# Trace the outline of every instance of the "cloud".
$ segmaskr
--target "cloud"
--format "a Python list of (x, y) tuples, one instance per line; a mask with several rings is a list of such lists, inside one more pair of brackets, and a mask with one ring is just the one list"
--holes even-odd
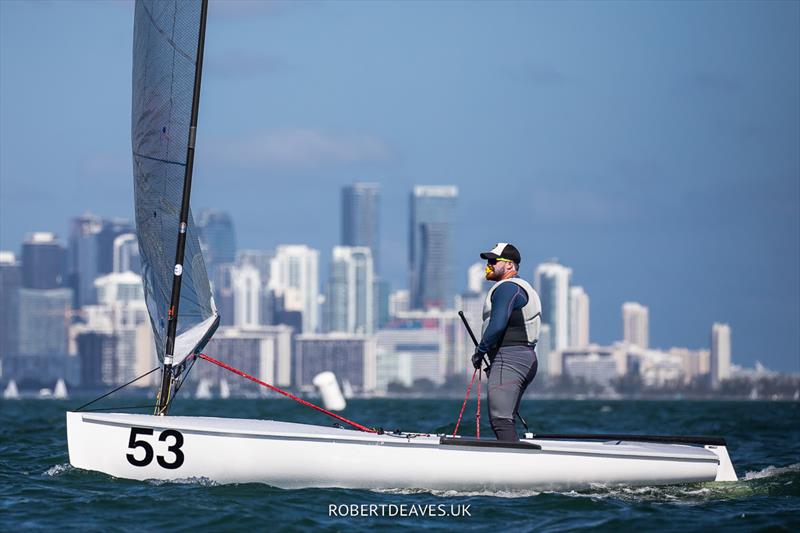
[(272, 55), (255, 52), (241, 51), (231, 51), (215, 55), (208, 59), (204, 68), (206, 75), (222, 77), (248, 77), (279, 72), (288, 68), (287, 63), (282, 59)]
[(266, 168), (280, 167), (286, 169), (302, 170), (316, 168), (326, 165), (336, 165), (385, 160), (391, 156), (391, 151), (383, 141), (373, 136), (334, 136), (314, 129), (289, 129), (280, 131), (267, 132), (245, 139), (214, 142), (209, 155), (226, 163), (247, 167)]

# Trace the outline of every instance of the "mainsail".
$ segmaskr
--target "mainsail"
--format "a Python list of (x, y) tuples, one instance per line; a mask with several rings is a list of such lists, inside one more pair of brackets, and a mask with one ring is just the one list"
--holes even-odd
[(182, 265), (176, 265), (181, 206), (183, 201), (184, 181), (191, 164), (189, 149), (193, 147), (191, 124), (201, 20), (201, 2), (180, 0), (138, 0), (136, 4), (133, 47), (132, 142), (136, 220), (146, 301), (155, 337), (159, 360), (164, 361), (174, 276), (181, 276), (179, 311), (172, 365), (178, 365), (189, 355), (202, 349), (213, 333), (219, 321), (199, 243), (197, 231), (190, 212), (185, 230), (185, 247)]

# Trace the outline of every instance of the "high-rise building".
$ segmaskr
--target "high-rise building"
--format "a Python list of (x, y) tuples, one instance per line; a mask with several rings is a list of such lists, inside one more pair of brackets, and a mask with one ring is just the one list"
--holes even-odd
[(412, 309), (428, 309), (432, 308), (447, 309), (452, 307), (455, 293), (452, 284), (452, 266), (455, 262), (453, 228), (458, 189), (454, 186), (415, 186), (410, 197), (410, 230), (409, 239), (410, 303)]
[(551, 350), (561, 350), (569, 346), (569, 290), (571, 269), (564, 266), (553, 260), (538, 265), (535, 274), (535, 287), (539, 294), (542, 306), (542, 324), (550, 325), (550, 344), (547, 348)]
[(589, 345), (589, 297), (581, 286), (574, 286), (569, 288), (569, 340), (568, 345), (571, 347), (582, 347)]
[(391, 286), (388, 280), (382, 279), (376, 276), (374, 280), (373, 289), (374, 300), (375, 302), (374, 306), (376, 315), (375, 322), (375, 329), (379, 329), (385, 326), (390, 320), (389, 304), (391, 291)]
[(367, 247), (371, 251), (374, 269), (376, 273), (380, 271), (380, 224), (379, 207), (380, 199), (378, 183), (355, 183), (342, 188), (341, 195), (341, 245), (351, 247)]
[(467, 292), (484, 293), (488, 291), (492, 284), (486, 279), (486, 263), (482, 262), (476, 262), (469, 267), (467, 273)]
[[(106, 274), (114, 272), (115, 243), (117, 238), (122, 235), (135, 235), (135, 229), (134, 225), (131, 221), (124, 219), (103, 219), (101, 225), (100, 231), (96, 234), (97, 246), (97, 269), (98, 275)], [(139, 270), (129, 269), (139, 274)], [(138, 256), (138, 244), (137, 246), (137, 258)]]
[(47, 232), (35, 232), (27, 235), (22, 245), (22, 287), (28, 289), (55, 289), (63, 286), (65, 261), (65, 250), (54, 234)]
[(112, 272), (117, 273), (126, 272), (130, 271), (141, 275), (141, 264), (137, 238), (135, 233), (124, 233), (117, 236), (113, 243), (113, 251)]
[(646, 349), (649, 347), (649, 311), (647, 307), (642, 305), (637, 302), (625, 302), (622, 306), (623, 334), (623, 340), (627, 343)]
[[(291, 385), (292, 373), (292, 328), (284, 325), (273, 326), (243, 327), (221, 326), (205, 348), (206, 352), (268, 383), (283, 387)], [(215, 365), (196, 365), (194, 380), (209, 379), (215, 382), (231, 377), (229, 372)], [(256, 386), (247, 380), (233, 379), (230, 384), (233, 394), (265, 394), (267, 389)]]
[(236, 239), (233, 221), (228, 213), (212, 209), (205, 209), (198, 214), (196, 221), (200, 243), (208, 273), (213, 280), (220, 265), (234, 263), (236, 259)]
[(310, 388), (314, 376), (323, 371), (332, 371), (341, 383), (347, 381), (356, 392), (375, 391), (376, 379), (376, 350), (374, 337), (360, 334), (329, 333), (327, 334), (305, 334), (295, 337), (294, 382), (296, 387)]
[(723, 381), (730, 377), (731, 355), (731, 329), (729, 325), (724, 323), (713, 323), (711, 333), (711, 349), (710, 362), (711, 384), (713, 389), (718, 389)]
[(260, 316), (262, 300), (262, 285), (259, 270), (254, 266), (247, 264), (231, 268), (231, 276), (233, 296), (233, 321), (235, 326), (244, 327), (253, 327), (261, 324)]
[(22, 285), (22, 268), (12, 252), (0, 251), (0, 376), (2, 376), (2, 363), (5, 357), (17, 353), (18, 349), (18, 292)]
[(319, 294), (319, 252), (305, 245), (280, 245), (276, 248), (275, 256), (271, 262), (269, 288), (275, 297), (281, 300), (281, 309), (285, 312), (297, 312), (302, 313), (302, 333), (314, 333), (318, 330), (319, 314), (318, 306)]
[(371, 334), (374, 330), (375, 320), (374, 278), (372, 258), (370, 248), (364, 247), (335, 246), (332, 252), (326, 307), (328, 311), (328, 327), (331, 332)]
[(401, 313), (409, 312), (410, 306), (410, 299), (409, 290), (404, 289), (391, 292), (389, 299), (389, 314), (391, 318), (395, 318)]
[(18, 353), (23, 356), (67, 354), (67, 331), (70, 321), (72, 298), (72, 290), (68, 288), (42, 289), (28, 289), (24, 288), (19, 290), (19, 322)]
[(96, 302), (96, 296), (94, 292), (94, 281), (100, 274), (98, 268), (100, 254), (98, 236), (103, 228), (103, 222), (100, 217), (87, 213), (78, 217), (74, 217), (70, 222), (69, 241), (69, 285), (72, 289), (74, 294), (74, 307), (79, 308)]

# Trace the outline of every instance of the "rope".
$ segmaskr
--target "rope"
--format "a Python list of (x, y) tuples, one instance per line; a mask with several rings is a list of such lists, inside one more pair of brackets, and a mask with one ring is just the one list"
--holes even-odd
[(76, 409), (76, 411), (80, 411), (86, 407), (108, 396), (150, 374), (154, 372), (160, 368), (158, 366), (146, 373), (124, 384), (101, 396), (83, 405)]
[[(479, 369), (475, 369), (471, 380), (467, 389), (465, 397), (457, 422), (453, 435), (454, 438), (457, 434), (457, 433), (465, 408), (467, 402), (470, 395), (471, 389)], [(478, 385), (480, 387), (480, 381)]]
[(478, 369), (478, 375), (477, 398), (476, 423), (476, 437), (480, 440), (480, 427), (481, 405), (481, 371), (482, 370)]
[(372, 433), (379, 433), (374, 429), (372, 429), (347, 419), (323, 408), (306, 401), (279, 388), (264, 382), (246, 373), (209, 356), (201, 353), (196, 356), (201, 358), (269, 389), (273, 391), (288, 397), (306, 406), (314, 409), (365, 432)]

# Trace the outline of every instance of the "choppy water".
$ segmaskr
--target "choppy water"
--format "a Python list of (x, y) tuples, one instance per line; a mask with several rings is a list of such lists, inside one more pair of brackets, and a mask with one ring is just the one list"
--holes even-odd
[[(594, 488), (576, 492), (469, 492), (410, 490), (374, 491), (334, 489), (282, 490), (259, 484), (219, 485), (200, 479), (166, 483), (128, 481), (72, 468), (68, 463), (64, 412), (83, 403), (76, 399), (68, 401), (0, 401), (0, 531), (27, 529), (114, 531), (163, 530), (349, 530), (375, 527), (478, 530), (508, 528), (524, 531), (563, 531), (588, 528), (649, 531), (772, 530), (800, 531), (800, 403), (641, 401), (524, 401), (521, 412), (538, 432), (612, 432), (721, 435), (728, 439), (729, 450), (740, 481), (667, 487)], [(419, 431), (452, 431), (461, 402), (453, 400), (382, 400), (352, 401), (343, 415), (368, 425)], [(181, 414), (276, 419), (329, 425), (330, 420), (293, 402), (282, 400), (181, 401), (173, 407), (173, 414)], [(384, 517), (352, 517), (328, 516), (332, 504), (342, 513), (354, 506), (374, 506)], [(474, 433), (474, 403), (465, 416), (463, 435)], [(462, 516), (421, 516), (455, 512)], [(491, 435), (488, 425), (483, 427), (482, 434)]]

